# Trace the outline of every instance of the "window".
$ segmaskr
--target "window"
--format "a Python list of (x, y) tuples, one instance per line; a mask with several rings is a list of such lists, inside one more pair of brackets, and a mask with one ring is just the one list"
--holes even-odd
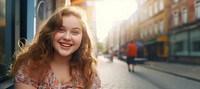
[(157, 36), (158, 33), (158, 25), (157, 21), (154, 25), (154, 31)]
[(144, 29), (143, 32), (144, 32), (144, 36), (147, 37), (148, 36), (148, 32), (147, 29)]
[(195, 41), (191, 44), (193, 45), (193, 49), (192, 50), (196, 52), (199, 51), (200, 51), (200, 41)]
[(161, 34), (164, 33), (164, 21), (162, 20), (161, 19), (159, 29)]
[(180, 42), (176, 42), (175, 45), (175, 52), (182, 52), (183, 50), (183, 41), (178, 41)]
[(177, 26), (179, 22), (179, 18), (178, 11), (175, 11), (173, 15), (174, 22), (174, 26)]
[(160, 7), (159, 8), (161, 12), (164, 8), (164, 4), (163, 0), (160, 0), (160, 4), (159, 5)]
[(144, 13), (145, 9), (144, 9), (143, 13), (142, 11), (141, 14), (141, 21), (144, 21), (146, 16), (145, 15), (145, 11)]
[(142, 30), (140, 30), (140, 36), (143, 40), (144, 36), (144, 29)]
[(153, 14), (152, 10), (153, 12), (152, 7), (150, 4), (149, 9), (149, 16), (151, 17)]
[(148, 17), (147, 12), (147, 8), (144, 9), (144, 15), (143, 13), (144, 17), (144, 19), (145, 21)]
[(158, 52), (162, 55), (163, 55), (165, 51), (164, 50), (164, 42), (159, 42), (161, 43), (157, 43), (159, 44), (158, 47)]
[(189, 48), (190, 52), (190, 55), (195, 56), (200, 56), (200, 38), (199, 40), (200, 36), (199, 33), (200, 35), (200, 28), (195, 28), (197, 29), (193, 29), (189, 34), (190, 38), (189, 36), (189, 46), (190, 50)]
[(196, 9), (195, 10), (196, 14), (196, 18), (199, 19), (200, 17), (200, 1), (196, 1)]
[(154, 14), (157, 14), (158, 12), (158, 2), (159, 1), (155, 0), (154, 5)]
[(187, 23), (187, 9), (184, 7), (182, 10), (182, 23)]
[(149, 35), (152, 36), (153, 34), (153, 26), (151, 24), (149, 27)]

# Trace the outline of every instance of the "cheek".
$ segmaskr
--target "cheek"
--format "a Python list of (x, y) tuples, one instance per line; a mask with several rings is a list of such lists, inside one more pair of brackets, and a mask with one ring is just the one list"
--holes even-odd
[(81, 36), (80, 36), (77, 41), (79, 44), (79, 46), (82, 42), (83, 37)]
[(54, 42), (55, 41), (61, 38), (62, 36), (62, 34), (56, 33), (53, 37)]
[(80, 36), (76, 38), (77, 47), (78, 45), (80, 47), (81, 44), (83, 40), (82, 41), (82, 36)]
[(61, 38), (61, 35), (57, 33), (53, 35), (55, 36), (52, 37), (52, 43), (55, 45), (57, 41)]

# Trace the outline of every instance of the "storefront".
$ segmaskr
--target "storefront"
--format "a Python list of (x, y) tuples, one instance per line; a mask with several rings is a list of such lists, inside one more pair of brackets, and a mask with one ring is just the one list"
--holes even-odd
[(25, 1), (17, 0), (0, 0), (0, 40), (0, 83), (5, 81), (9, 78), (8, 75), (8, 71), (10, 67), (9, 67), (12, 62), (13, 58), (12, 58), (15, 51), (19, 49), (18, 44), (18, 42), (20, 38), (24, 38), (28, 40), (29, 42), (33, 38), (34, 32), (34, 25), (33, 27), (34, 21), (34, 1), (32, 0), (23, 0)]
[(154, 39), (149, 40), (145, 42), (144, 43), (144, 54), (146, 58), (147, 56), (148, 60), (162, 61), (166, 61), (166, 60), (168, 57), (168, 37), (166, 36), (160, 36)]
[(144, 43), (144, 56), (149, 60), (157, 60), (156, 49), (156, 45), (155, 47), (156, 43), (156, 40), (154, 39), (150, 39), (152, 40), (146, 41)]
[(198, 24), (194, 24), (189, 26), (188, 26), (184, 28), (183, 27), (181, 28), (177, 28), (180, 30), (173, 30), (175, 31), (171, 32), (170, 37), (169, 44), (170, 42), (170, 56), (176, 60), (185, 62), (200, 63), (200, 38), (199, 40), (200, 36), (200, 26), (199, 28)]

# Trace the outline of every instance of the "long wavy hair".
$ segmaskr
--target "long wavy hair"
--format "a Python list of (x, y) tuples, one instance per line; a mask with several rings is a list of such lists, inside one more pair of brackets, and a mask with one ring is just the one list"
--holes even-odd
[[(44, 23), (36, 34), (31, 44), (22, 47), (19, 51), (15, 53), (14, 57), (15, 61), (14, 60), (13, 68), (10, 74), (12, 76), (14, 76), (18, 69), (18, 67), (23, 66), (28, 64), (32, 66), (28, 67), (29, 71), (30, 70), (28, 74), (30, 78), (31, 77), (35, 79), (35, 81), (40, 81), (41, 77), (44, 77), (46, 72), (50, 67), (50, 62), (52, 59), (55, 52), (55, 51), (52, 45), (52, 41), (54, 36), (56, 32), (62, 25), (62, 17), (72, 15), (80, 19), (80, 20), (82, 27), (82, 34), (83, 32), (82, 42), (79, 48), (73, 53), (72, 58), (69, 62), (70, 68), (76, 71), (79, 71), (75, 73), (81, 74), (82, 79), (83, 77), (83, 82), (86, 87), (86, 88), (91, 86), (92, 80), (93, 82), (92, 77), (96, 76), (96, 69), (95, 67), (97, 63), (95, 58), (92, 54), (93, 46), (92, 39), (90, 38), (89, 31), (86, 21), (86, 14), (84, 10), (78, 7), (72, 6), (67, 6), (69, 7), (64, 7), (55, 11), (55, 13), (50, 16), (45, 23)], [(76, 75), (71, 72), (70, 73), (74, 79), (74, 77)]]

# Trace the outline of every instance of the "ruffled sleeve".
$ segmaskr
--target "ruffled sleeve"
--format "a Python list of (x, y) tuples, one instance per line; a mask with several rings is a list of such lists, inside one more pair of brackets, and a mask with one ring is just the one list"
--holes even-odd
[(27, 66), (22, 66), (24, 67), (19, 67), (14, 77), (16, 83), (21, 83), (29, 85), (35, 87), (37, 87), (37, 83), (36, 82), (35, 83), (33, 79), (28, 76), (28, 70)]

